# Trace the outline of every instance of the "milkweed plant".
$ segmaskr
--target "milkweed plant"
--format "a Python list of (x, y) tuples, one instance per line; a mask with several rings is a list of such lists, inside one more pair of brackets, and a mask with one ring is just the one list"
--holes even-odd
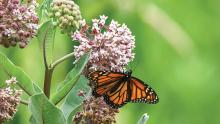
[[(80, 8), (73, 0), (46, 0), (39, 5), (33, 0), (22, 1), (16, 0), (0, 0), (0, 46), (11, 49), (18, 45), (21, 49), (25, 49), (30, 43), (32, 38), (36, 37), (41, 45), (45, 69), (44, 78), (44, 85), (43, 89), (38, 86), (39, 83), (32, 80), (22, 69), (11, 62), (0, 50), (0, 69), (5, 71), (12, 79), (7, 79), (0, 89), (0, 124), (12, 120), (16, 112), (19, 105), (23, 104), (27, 106), (31, 115), (29, 120), (31, 124), (108, 124), (117, 123), (115, 117), (120, 112), (119, 109), (113, 109), (104, 102), (102, 97), (93, 97), (91, 93), (91, 86), (87, 78), (88, 74), (95, 70), (108, 71), (114, 71), (123, 72), (128, 64), (134, 59), (135, 38), (130, 30), (125, 24), (121, 24), (114, 20), (109, 20), (107, 24), (106, 20), (109, 18), (104, 15), (91, 20), (87, 20), (81, 16)], [(61, 30), (61, 33), (67, 35), (72, 38), (72, 41), (78, 43), (78, 45), (73, 46), (73, 52), (66, 55), (55, 61), (53, 59), (55, 32), (57, 30)], [(74, 68), (67, 74), (65, 79), (57, 86), (57, 90), (52, 93), (50, 90), (54, 69), (61, 63), (69, 58), (75, 57)], [(144, 124), (148, 118), (148, 115), (142, 118), (138, 123), (140, 124)], [(28, 95), (28, 98), (24, 99), (21, 95)]]

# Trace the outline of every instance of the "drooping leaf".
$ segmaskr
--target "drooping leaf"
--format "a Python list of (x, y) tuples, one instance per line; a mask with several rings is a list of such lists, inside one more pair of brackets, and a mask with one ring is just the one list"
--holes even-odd
[[(20, 68), (12, 63), (4, 54), (0, 52), (0, 67), (2, 70), (3, 68), (5, 72), (11, 76), (17, 77), (16, 78), (18, 82), (17, 83), (20, 87), (21, 88), (29, 95), (31, 96), (32, 95), (36, 92), (33, 86), (34, 83), (30, 77)], [(40, 89), (37, 90), (40, 91)], [(35, 85), (37, 86), (36, 83)]]
[[(80, 76), (80, 77), (77, 83), (71, 90), (67, 96), (63, 105), (62, 110), (66, 119), (67, 119), (67, 124), (71, 124), (72, 122), (73, 115), (75, 115), (75, 114), (81, 107), (83, 101), (89, 93), (90, 89), (88, 85), (88, 81), (84, 76)], [(84, 93), (84, 97), (78, 95), (78, 94), (80, 91)]]
[(30, 100), (29, 108), (32, 114), (30, 121), (33, 124), (66, 124), (66, 121), (64, 116), (61, 110), (59, 109), (54, 105), (50, 102), (49, 101), (46, 96), (42, 93), (41, 94), (37, 94), (31, 97)]
[(142, 115), (137, 124), (146, 124), (149, 118), (149, 115), (146, 113)]
[(54, 44), (55, 32), (55, 27), (53, 25), (51, 20), (47, 20), (49, 21), (44, 22), (40, 27), (38, 31), (37, 36), (38, 39), (43, 46), (43, 51), (47, 65), (50, 65), (52, 63), (53, 55)]
[(65, 79), (61, 84), (61, 85), (56, 94), (52, 97), (51, 101), (55, 104), (59, 103), (69, 92), (73, 87), (76, 83), (79, 78), (79, 77), (87, 63), (89, 59), (90, 53), (87, 53), (87, 54), (81, 57), (78, 61), (75, 66), (67, 75)]

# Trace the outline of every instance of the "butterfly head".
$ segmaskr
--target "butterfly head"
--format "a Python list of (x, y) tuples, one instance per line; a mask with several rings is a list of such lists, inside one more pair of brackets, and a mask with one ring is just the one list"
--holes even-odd
[(133, 70), (128, 70), (123, 73), (125, 74), (129, 77), (131, 77), (132, 71)]

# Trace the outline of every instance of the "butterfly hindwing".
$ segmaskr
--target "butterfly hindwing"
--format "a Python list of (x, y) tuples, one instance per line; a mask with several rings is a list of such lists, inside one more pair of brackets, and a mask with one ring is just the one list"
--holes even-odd
[(106, 93), (104, 96), (104, 98), (105, 102), (113, 108), (117, 108), (121, 107), (126, 104), (129, 100), (128, 97), (129, 99), (128, 91), (129, 93), (129, 85), (128, 81), (124, 80), (122, 80), (122, 81), (117, 84), (117, 85), (107, 92)]
[(159, 102), (159, 100), (156, 93), (149, 85), (145, 84), (144, 83), (144, 82), (134, 77), (131, 77), (130, 81), (131, 95), (131, 102), (142, 102), (151, 104), (155, 104), (155, 103)]

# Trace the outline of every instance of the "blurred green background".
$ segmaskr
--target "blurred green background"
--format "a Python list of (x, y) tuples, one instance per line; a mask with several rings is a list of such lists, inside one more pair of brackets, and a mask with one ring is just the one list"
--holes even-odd
[[(161, 101), (156, 105), (140, 104), (128, 104), (120, 109), (120, 113), (117, 116), (117, 124), (135, 124), (143, 113), (148, 113), (150, 117), (148, 124), (220, 124), (220, 98), (219, 100), (220, 92), (220, 40), (220, 0), (128, 0), (76, 0), (80, 7), (83, 16), (89, 23), (92, 18), (98, 18), (99, 15), (105, 14), (111, 19), (127, 24), (136, 38), (135, 59), (131, 64), (131, 69), (133, 69), (133, 75), (145, 81), (155, 89)], [(14, 48), (6, 49), (0, 46), (0, 50), (4, 52), (15, 64), (21, 67), (42, 87), (44, 71), (43, 60), (38, 41), (34, 39), (27, 48), (23, 49)], [(54, 59), (56, 60), (64, 55), (73, 51), (73, 41), (65, 35), (61, 35), (57, 31), (56, 40), (56, 50)], [(63, 63), (56, 68), (53, 78), (53, 91), (58, 82), (64, 79), (66, 74), (73, 66), (73, 59)], [(19, 110), (14, 119), (8, 124), (28, 124), (28, 120), (29, 116), (27, 108), (20, 104)], [(0, 70), (0, 83), (9, 78)]]

